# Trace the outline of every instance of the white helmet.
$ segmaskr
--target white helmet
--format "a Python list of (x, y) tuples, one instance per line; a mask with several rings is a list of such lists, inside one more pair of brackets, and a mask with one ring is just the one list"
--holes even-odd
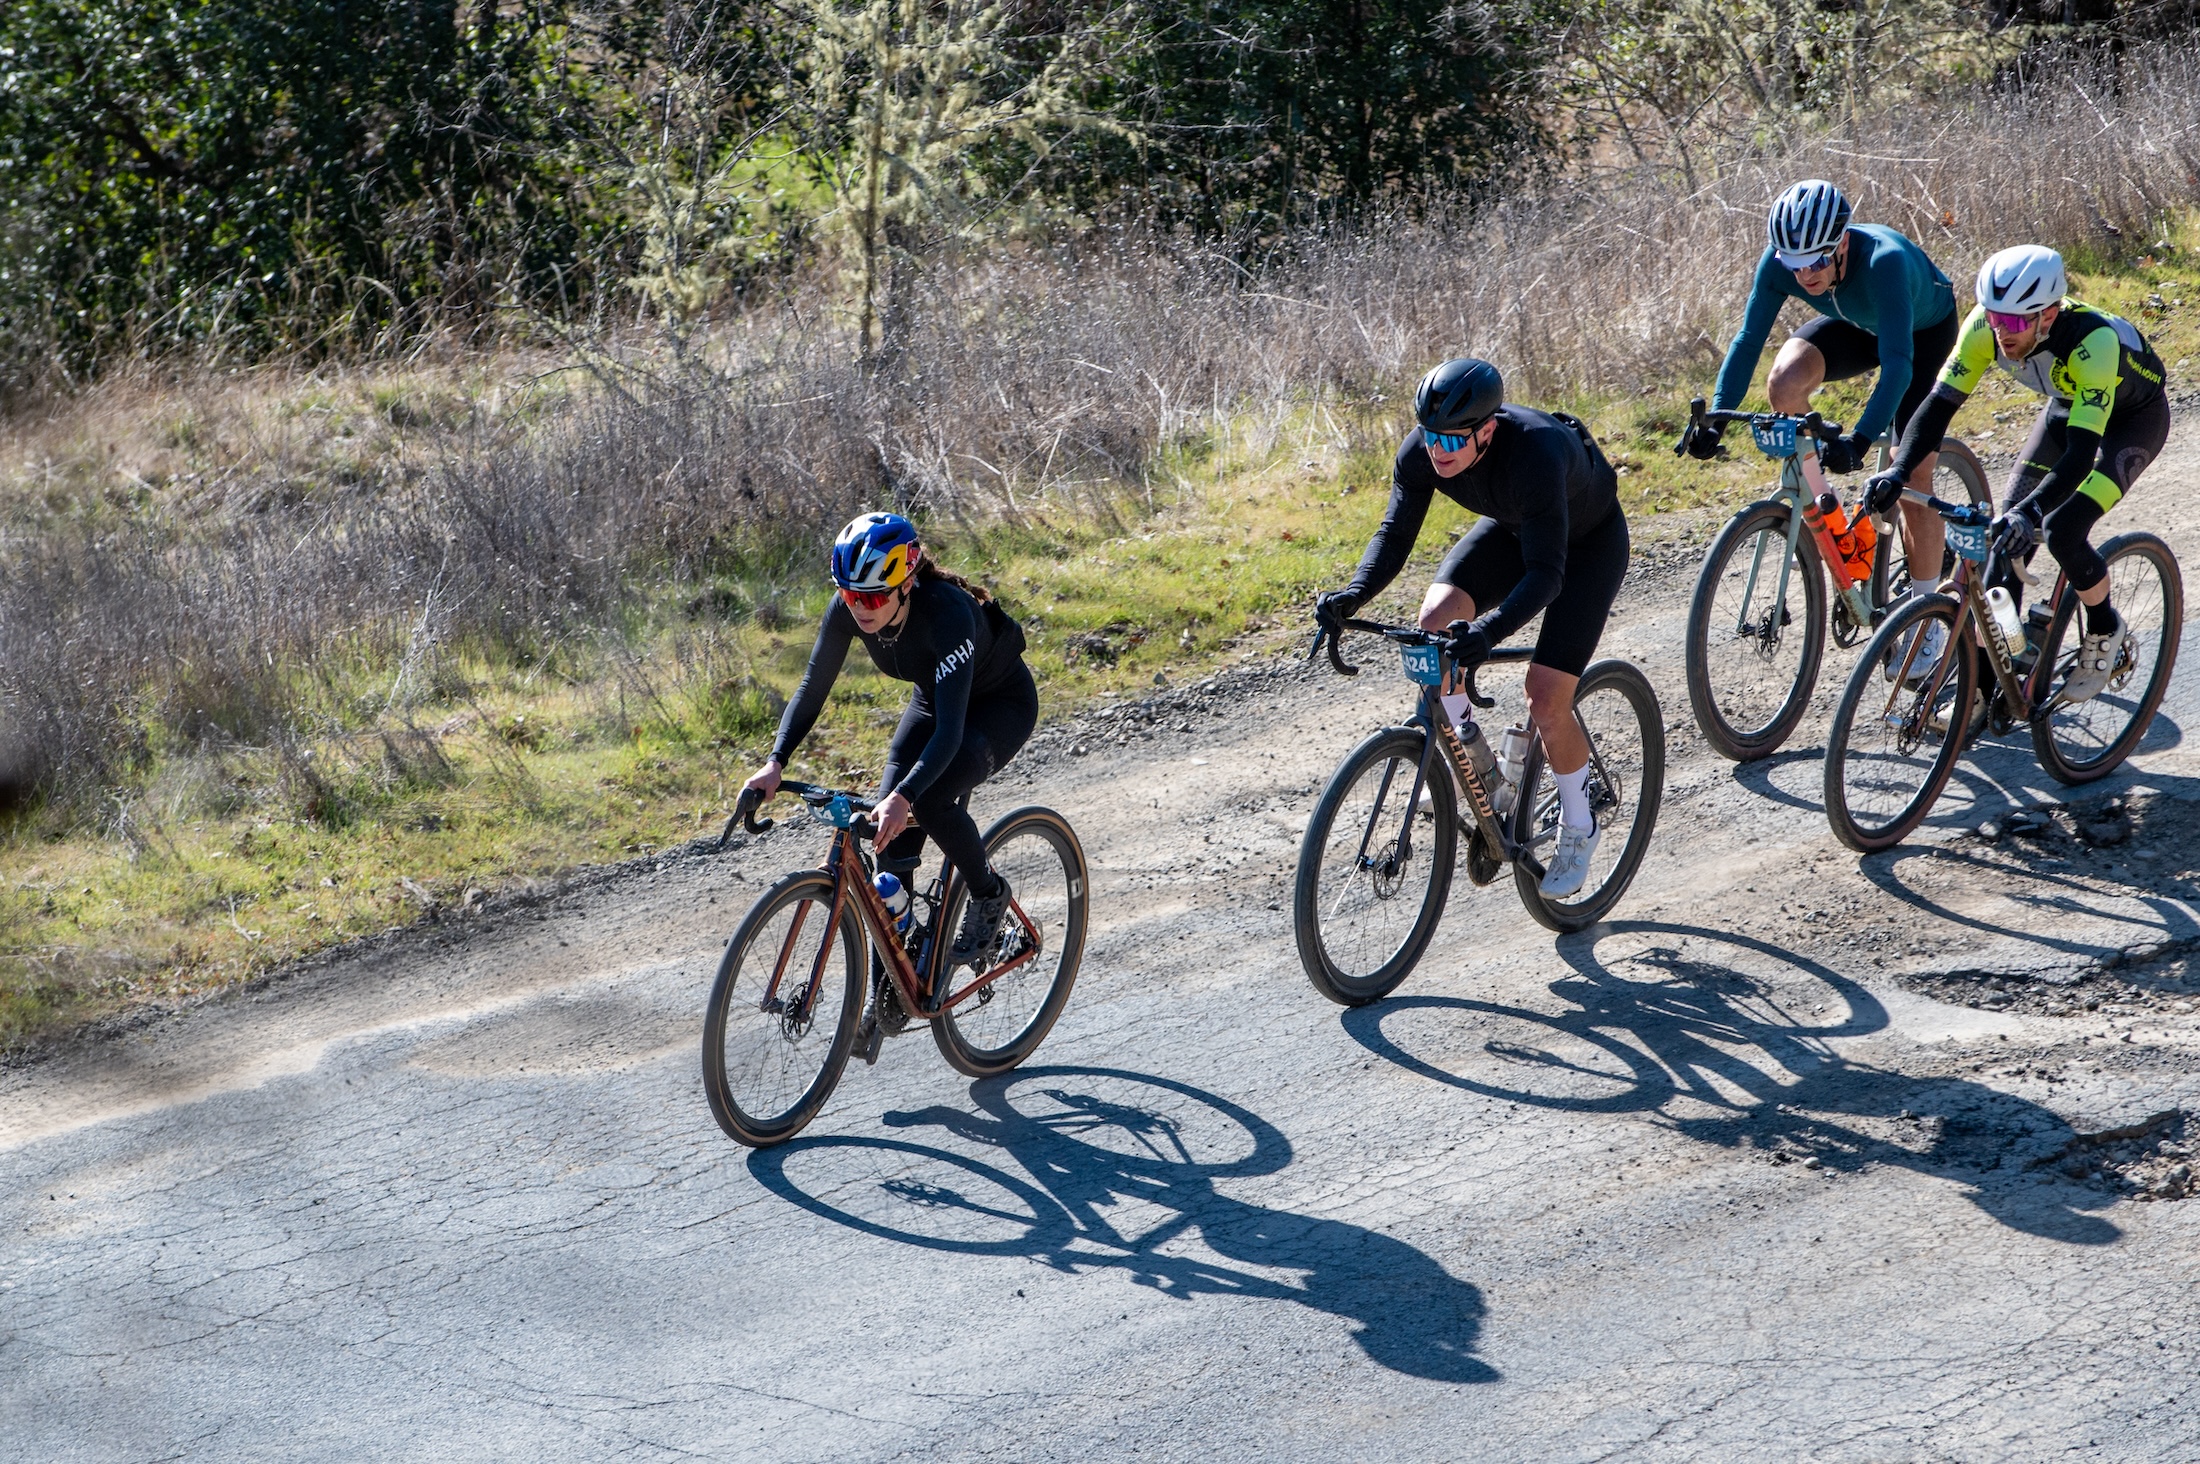
[(2045, 246), (2027, 244), (2010, 247), (1993, 254), (1981, 267), (1975, 280), (1975, 300), (1988, 311), (2014, 315), (2032, 315), (2060, 302), (2068, 287), (2063, 257)]
[(1851, 206), (1836, 184), (1817, 178), (1793, 184), (1774, 202), (1767, 222), (1768, 239), (1781, 265), (1791, 269), (1807, 268), (1839, 243), (1851, 220)]

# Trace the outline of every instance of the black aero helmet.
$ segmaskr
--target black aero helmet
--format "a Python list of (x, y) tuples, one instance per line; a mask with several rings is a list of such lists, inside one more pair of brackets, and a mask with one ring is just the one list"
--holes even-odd
[(1496, 414), (1503, 401), (1503, 380), (1497, 367), (1476, 357), (1447, 360), (1428, 372), (1421, 380), (1415, 395), (1415, 415), (1419, 426), (1429, 431), (1455, 434), (1473, 431)]

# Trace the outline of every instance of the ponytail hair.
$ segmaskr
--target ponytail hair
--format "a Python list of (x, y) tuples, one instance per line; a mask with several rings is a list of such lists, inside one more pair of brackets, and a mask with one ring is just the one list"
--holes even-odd
[(917, 574), (920, 580), (941, 581), (961, 589), (970, 595), (981, 604), (992, 603), (993, 596), (986, 588), (950, 571), (938, 567), (928, 554), (920, 558), (917, 567)]

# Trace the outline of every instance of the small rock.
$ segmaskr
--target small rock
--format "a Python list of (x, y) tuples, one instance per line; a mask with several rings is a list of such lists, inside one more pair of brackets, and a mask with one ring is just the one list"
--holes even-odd
[(1805, 1168), (1809, 1170), (1818, 1170), (1824, 1167), (1822, 1162), (1816, 1155), (1807, 1157), (1802, 1161)]
[(2004, 831), (2002, 825), (1996, 820), (1990, 819), (1981, 823), (1976, 830), (1976, 835), (1981, 841), (1991, 844), (2000, 841)]
[(2111, 846), (2124, 843), (2130, 836), (2131, 830), (2129, 821), (2121, 819), (2112, 819), (2086, 823), (2079, 826), (2079, 833), (2086, 842), (2098, 846)]

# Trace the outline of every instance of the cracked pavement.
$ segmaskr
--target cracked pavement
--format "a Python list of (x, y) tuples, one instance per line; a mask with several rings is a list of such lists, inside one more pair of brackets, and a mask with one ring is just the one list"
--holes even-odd
[[(1969, 757), (1931, 825), (1902, 849), (1860, 860), (1834, 844), (1818, 808), (1816, 751), (1849, 660), (1830, 648), (1818, 707), (1786, 754), (1740, 771), (1703, 751), (1681, 693), (1680, 632), (1695, 554), (1652, 519), (1607, 649), (1648, 668), (1664, 702), (1672, 766), (1653, 855), (1613, 923), (1557, 940), (1528, 921), (1509, 885), (1457, 884), (1434, 950), (1391, 1001), (1346, 1013), (1317, 998), (1297, 967), (1285, 899), (1304, 815), (1340, 754), (1408, 702), (1399, 680), (1319, 676), (1282, 651), (1135, 707), (1053, 728), (982, 796), (985, 813), (1046, 801), (1077, 822), (1094, 867), (1094, 933), (1072, 1003), (1029, 1067), (993, 1083), (961, 1080), (917, 1034), (858, 1064), (800, 1140), (753, 1155), (715, 1129), (698, 1086), (700, 1014), (720, 943), (764, 884), (823, 849), (815, 831), (790, 826), (718, 857), (681, 854), (344, 953), (264, 987), (0, 1071), (0, 1458), (34, 1460), (498, 1458), (1578, 1460), (2200, 1459), (2200, 1208), (2068, 1172), (2072, 1140), (2172, 1110), (2198, 1111), (2200, 766), (2181, 734), (2200, 714), (2188, 666), (2139, 759), (2076, 795), (2048, 782), (2019, 738)], [(2007, 810), (2114, 794), (2140, 812), (2128, 845), (1978, 840), (1969, 830)], [(2189, 432), (2107, 527), (2147, 524), (2200, 565)]]

